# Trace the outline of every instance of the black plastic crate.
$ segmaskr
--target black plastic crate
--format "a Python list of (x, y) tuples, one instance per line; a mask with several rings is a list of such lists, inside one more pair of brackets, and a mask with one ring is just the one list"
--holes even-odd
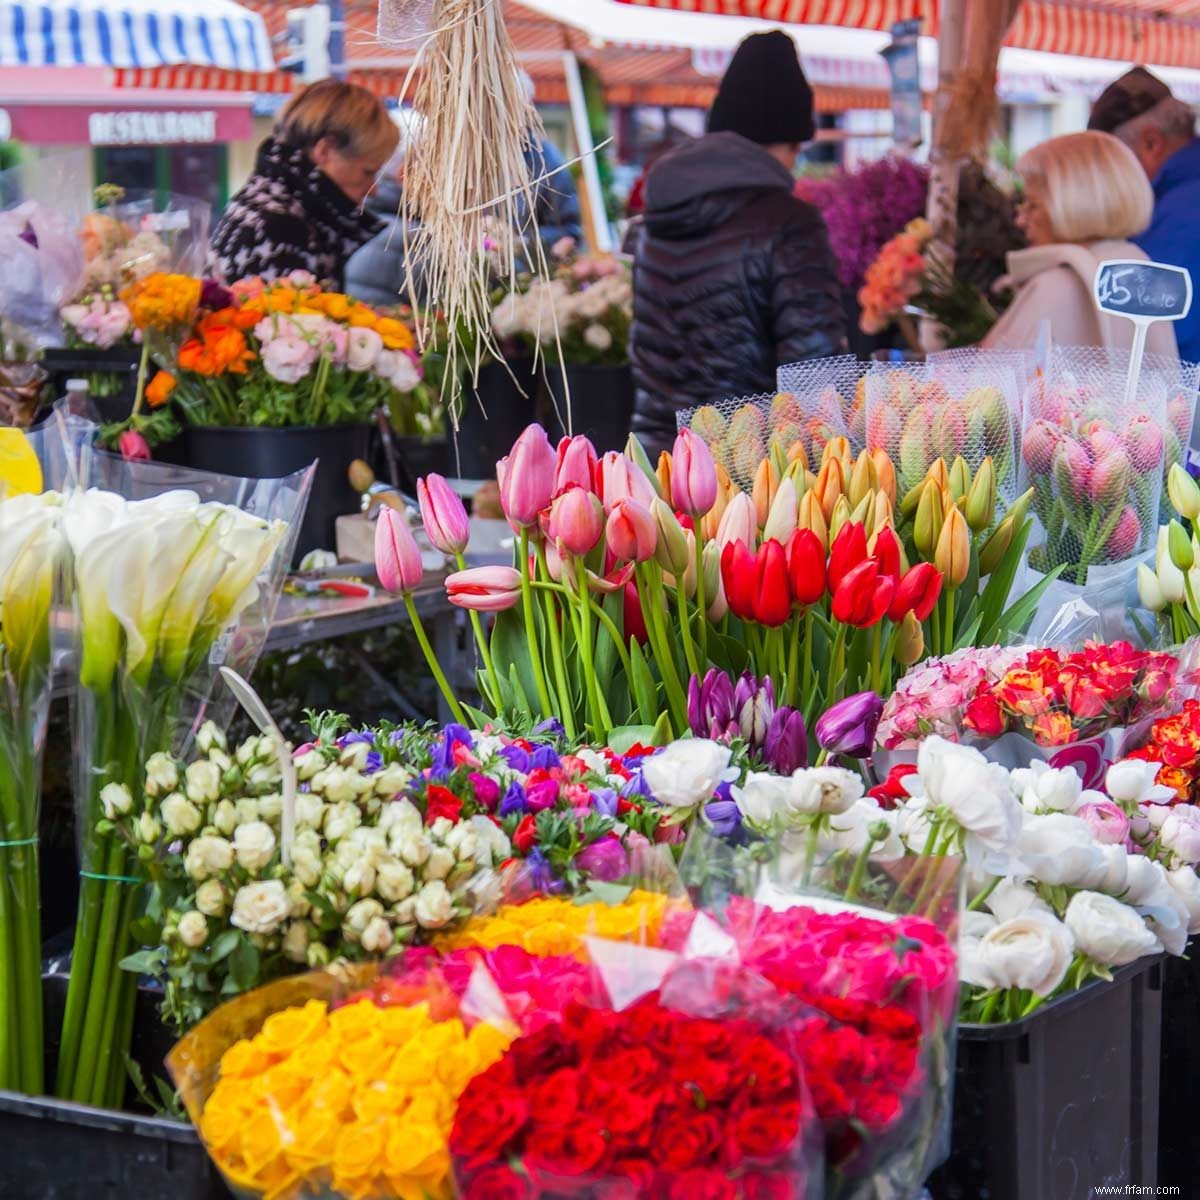
[[(1163, 986), (1163, 959), (1151, 957), (1115, 971), (1113, 983), (1095, 982), (1040, 1009), (1025, 1020), (997, 1026), (963, 1025), (958, 1030), (951, 1155), (928, 1183), (934, 1200), (1087, 1200), (1099, 1187), (1130, 1184), (1152, 1189), (1157, 1183), (1157, 1149)], [(1183, 1186), (1183, 1179), (1163, 1179), (1162, 1183)]]

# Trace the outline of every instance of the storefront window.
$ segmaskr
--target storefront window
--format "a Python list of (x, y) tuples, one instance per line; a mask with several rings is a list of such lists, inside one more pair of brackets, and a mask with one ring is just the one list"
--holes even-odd
[(156, 192), (160, 198), (169, 193), (198, 198), (211, 204), (214, 217), (221, 211), (228, 197), (228, 147), (222, 145), (125, 146), (98, 148), (95, 152), (95, 182), (116, 184), (131, 190)]

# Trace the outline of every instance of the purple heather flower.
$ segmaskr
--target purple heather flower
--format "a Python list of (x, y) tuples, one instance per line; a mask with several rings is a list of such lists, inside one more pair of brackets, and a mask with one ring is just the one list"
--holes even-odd
[(531, 757), (531, 769), (539, 769), (549, 770), (561, 766), (561, 758), (555, 749), (548, 745), (536, 745)]
[(530, 754), (522, 747), (510, 744), (502, 747), (499, 752), (499, 756), (503, 759), (512, 770), (526, 775), (530, 769)]
[(611, 833), (600, 838), (581, 851), (575, 858), (575, 864), (593, 878), (606, 882), (611, 882), (621, 879), (629, 873), (629, 860), (619, 838)]
[(598, 788), (592, 790), (593, 806), (596, 812), (603, 816), (615, 818), (617, 814), (618, 804), (618, 798), (615, 790), (608, 788)]
[(797, 769), (807, 765), (808, 757), (807, 734), (803, 714), (795, 709), (785, 706), (777, 709), (767, 731), (762, 750), (762, 758), (777, 774), (790, 775)]
[(826, 752), (856, 758), (866, 758), (871, 752), (883, 709), (883, 700), (874, 691), (866, 691), (849, 696), (832, 706), (816, 721), (815, 732), (819, 743)]
[(503, 817), (518, 813), (524, 813), (527, 809), (527, 802), (524, 789), (518, 781), (510, 783), (499, 807), (499, 815)]

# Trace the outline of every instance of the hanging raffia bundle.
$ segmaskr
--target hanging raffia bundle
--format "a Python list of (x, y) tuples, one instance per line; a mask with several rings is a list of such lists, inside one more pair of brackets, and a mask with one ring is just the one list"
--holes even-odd
[[(540, 145), (541, 119), (526, 94), (498, 0), (380, 0), (380, 32), (411, 39), (415, 25), (424, 18), (428, 25), (422, 42), (413, 105), (424, 116), (422, 134), (405, 165), (406, 253), (420, 265), (429, 292), (449, 330), (447, 379), (458, 379), (462, 351), (456, 330), (473, 346), (471, 369), (476, 371), (485, 352), (498, 353), (492, 341), (490, 292), (498, 282), (514, 281), (522, 258), (542, 273), (546, 264), (535, 226), (535, 185), (526, 151)], [(425, 314), (422, 335), (434, 336), (433, 317)]]

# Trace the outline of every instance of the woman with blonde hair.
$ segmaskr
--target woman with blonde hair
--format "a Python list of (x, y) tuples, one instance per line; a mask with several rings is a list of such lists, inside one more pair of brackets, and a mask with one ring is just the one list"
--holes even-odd
[[(1145, 253), (1130, 240), (1150, 225), (1154, 194), (1134, 153), (1116, 137), (1100, 131), (1085, 131), (1053, 138), (1024, 153), (1016, 165), (1025, 187), (1018, 221), (1027, 237), (1029, 247), (1008, 253), (1008, 283), (1018, 288), (1014, 301), (982, 343), (989, 348), (1033, 348), (1043, 321), (1047, 321), (1055, 344), (1129, 348), (1134, 326), (1127, 319), (1099, 312), (1093, 299), (1093, 286), (1098, 264), (1107, 259), (1147, 259)], [(1172, 324), (1162, 321), (1150, 327), (1148, 350), (1175, 357), (1177, 350)]]
[(271, 279), (300, 269), (341, 289), (346, 260), (384, 226), (377, 216), (363, 211), (362, 204), (397, 145), (400, 133), (379, 99), (363, 87), (333, 79), (323, 79), (304, 88), (282, 109), (273, 134), (259, 149), (255, 172), (230, 202), (213, 235), (209, 265), (210, 273), (228, 284), (251, 275)]

